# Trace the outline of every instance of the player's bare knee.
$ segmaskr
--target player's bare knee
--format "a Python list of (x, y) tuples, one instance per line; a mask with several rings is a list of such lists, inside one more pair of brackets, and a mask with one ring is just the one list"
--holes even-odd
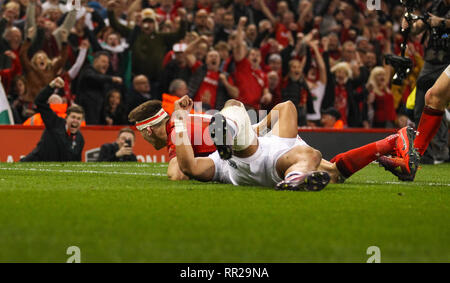
[(320, 166), (319, 165), (322, 159), (322, 155), (321, 152), (313, 148), (308, 146), (303, 149), (303, 154), (305, 154), (307, 158), (310, 162), (316, 166)]
[[(282, 103), (281, 102), (281, 107), (284, 113), (290, 113), (292, 116), (292, 113), (296, 113), (297, 111), (295, 104), (291, 101), (287, 101)], [(287, 112), (284, 112), (285, 111)]]
[(316, 161), (316, 163), (318, 167), (322, 159), (322, 155), (320, 151), (315, 149), (313, 149), (313, 156), (315, 163)]
[(445, 94), (444, 93), (440, 93), (434, 86), (428, 90), (425, 96), (425, 105), (435, 109), (441, 109), (446, 107), (446, 103), (444, 98)]

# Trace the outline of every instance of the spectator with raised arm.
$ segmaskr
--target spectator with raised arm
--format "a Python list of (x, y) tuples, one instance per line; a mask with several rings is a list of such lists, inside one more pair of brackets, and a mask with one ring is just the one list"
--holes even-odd
[(33, 55), (31, 61), (28, 57), (28, 48), (30, 47), (32, 38), (34, 37), (35, 30), (32, 26), (28, 31), (26, 39), (20, 50), (20, 57), (25, 74), (28, 83), (27, 88), (27, 96), (25, 100), (30, 102), (34, 100), (39, 91), (47, 85), (60, 71), (64, 66), (66, 62), (68, 54), (68, 47), (67, 43), (68, 31), (64, 30), (61, 30), (62, 37), (61, 37), (63, 49), (60, 57), (55, 60), (51, 61), (44, 51), (39, 51)]
[(180, 19), (180, 29), (175, 33), (160, 33), (158, 29), (158, 24), (155, 11), (150, 8), (142, 9), (141, 16), (141, 21), (136, 23), (134, 29), (130, 29), (118, 22), (113, 10), (117, 5), (117, 1), (110, 1), (108, 4), (108, 18), (111, 26), (123, 36), (127, 39), (132, 51), (132, 70), (134, 74), (145, 74), (149, 79), (152, 86), (152, 95), (157, 98), (161, 98), (160, 87), (160, 80), (162, 72), (162, 63), (168, 47), (173, 45), (185, 36), (187, 25), (185, 21), (185, 13), (178, 11), (178, 16)]
[[(326, 66), (319, 48), (319, 40), (309, 41), (308, 45), (312, 48), (314, 56), (314, 60), (307, 72), (306, 78), (306, 82), (310, 92), (313, 106), (314, 110), (314, 113), (307, 114), (307, 120), (317, 125), (320, 121), (321, 117), (321, 107), (323, 99), (325, 94), (325, 90), (327, 82), (327, 73)], [(321, 42), (324, 43), (324, 50), (327, 50), (328, 46), (328, 38), (327, 38)]]
[(46, 127), (35, 149), (25, 157), (21, 159), (22, 162), (35, 161), (54, 161), (58, 162), (67, 161), (81, 161), (81, 155), (84, 145), (84, 139), (80, 131), (79, 131), (84, 114), (83, 109), (79, 106), (72, 106), (67, 109), (67, 116), (65, 119), (58, 117), (56, 113), (51, 109), (48, 103), (49, 96), (54, 93), (55, 89), (64, 87), (64, 81), (59, 76), (53, 80), (39, 94), (36, 98), (35, 103), (37, 107), (37, 111), (40, 113)]
[(239, 91), (239, 95), (236, 99), (242, 102), (248, 108), (259, 110), (260, 108), (260, 104), (269, 104), (272, 99), (272, 94), (270, 93), (268, 88), (267, 77), (260, 67), (261, 59), (261, 52), (257, 49), (252, 49), (248, 52), (244, 37), (244, 30), (247, 19), (243, 17), (239, 21), (237, 34), (233, 44), (233, 57), (235, 65), (235, 69), (232, 75), (235, 80), (234, 82)]

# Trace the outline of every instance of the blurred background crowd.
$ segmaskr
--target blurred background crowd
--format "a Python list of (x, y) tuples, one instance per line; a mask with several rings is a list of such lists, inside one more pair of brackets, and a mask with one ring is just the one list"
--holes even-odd
[(401, 86), (392, 84), (393, 68), (384, 64), (383, 54), (400, 54), (400, 45), (403, 40), (400, 32), (404, 8), (397, 0), (381, 1), (380, 10), (368, 10), (366, 0), (156, 0), (74, 1), (68, 5), (65, 1), (51, 0), (1, 0), (0, 41), (0, 57), (1, 81), (14, 114), (15, 124), (39, 124), (33, 103), (37, 94), (57, 75), (62, 75), (66, 86), (50, 97), (49, 103), (55, 112), (63, 116), (67, 107), (73, 104), (81, 105), (86, 112), (85, 121), (87, 125), (128, 125), (127, 115), (133, 108), (150, 99), (160, 99), (169, 113), (175, 99), (187, 94), (202, 105), (202, 111), (221, 108), (227, 99), (234, 98), (243, 102), (248, 109), (269, 110), (279, 102), (290, 100), (298, 107), (298, 121), (300, 126), (385, 128), (402, 127), (409, 123), (407, 101), (415, 87), (417, 78), (424, 63), (423, 33), (410, 36), (406, 56), (412, 59), (414, 68)]

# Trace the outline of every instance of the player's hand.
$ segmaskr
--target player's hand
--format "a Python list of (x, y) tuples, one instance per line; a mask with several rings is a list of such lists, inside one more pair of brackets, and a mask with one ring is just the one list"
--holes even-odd
[(181, 110), (183, 110), (187, 112), (188, 113), (190, 112), (193, 106), (193, 102), (191, 98), (189, 96), (185, 95), (174, 103), (174, 111)]
[(123, 146), (117, 151), (115, 155), (117, 156), (115, 157), (120, 157), (129, 155), (133, 154), (133, 150), (132, 147), (129, 147), (125, 145)]
[(50, 87), (53, 88), (63, 88), (65, 84), (63, 79), (60, 77), (56, 77), (56, 78), (52, 80), (49, 84)]

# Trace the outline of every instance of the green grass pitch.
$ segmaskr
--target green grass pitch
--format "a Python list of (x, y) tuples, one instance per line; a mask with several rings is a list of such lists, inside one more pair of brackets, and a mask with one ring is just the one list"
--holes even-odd
[(66, 253), (68, 246), (80, 247), (82, 262), (366, 262), (370, 256), (366, 253), (368, 246), (378, 246), (381, 252), (381, 262), (450, 262), (450, 164), (421, 167), (414, 183), (401, 183), (392, 175), (374, 164), (357, 173), (344, 184), (330, 185), (320, 192), (279, 192), (269, 188), (241, 187), (192, 181), (170, 182), (165, 175), (167, 164), (55, 163), (6, 164), (0, 163), (0, 262), (64, 262), (70, 257)]

